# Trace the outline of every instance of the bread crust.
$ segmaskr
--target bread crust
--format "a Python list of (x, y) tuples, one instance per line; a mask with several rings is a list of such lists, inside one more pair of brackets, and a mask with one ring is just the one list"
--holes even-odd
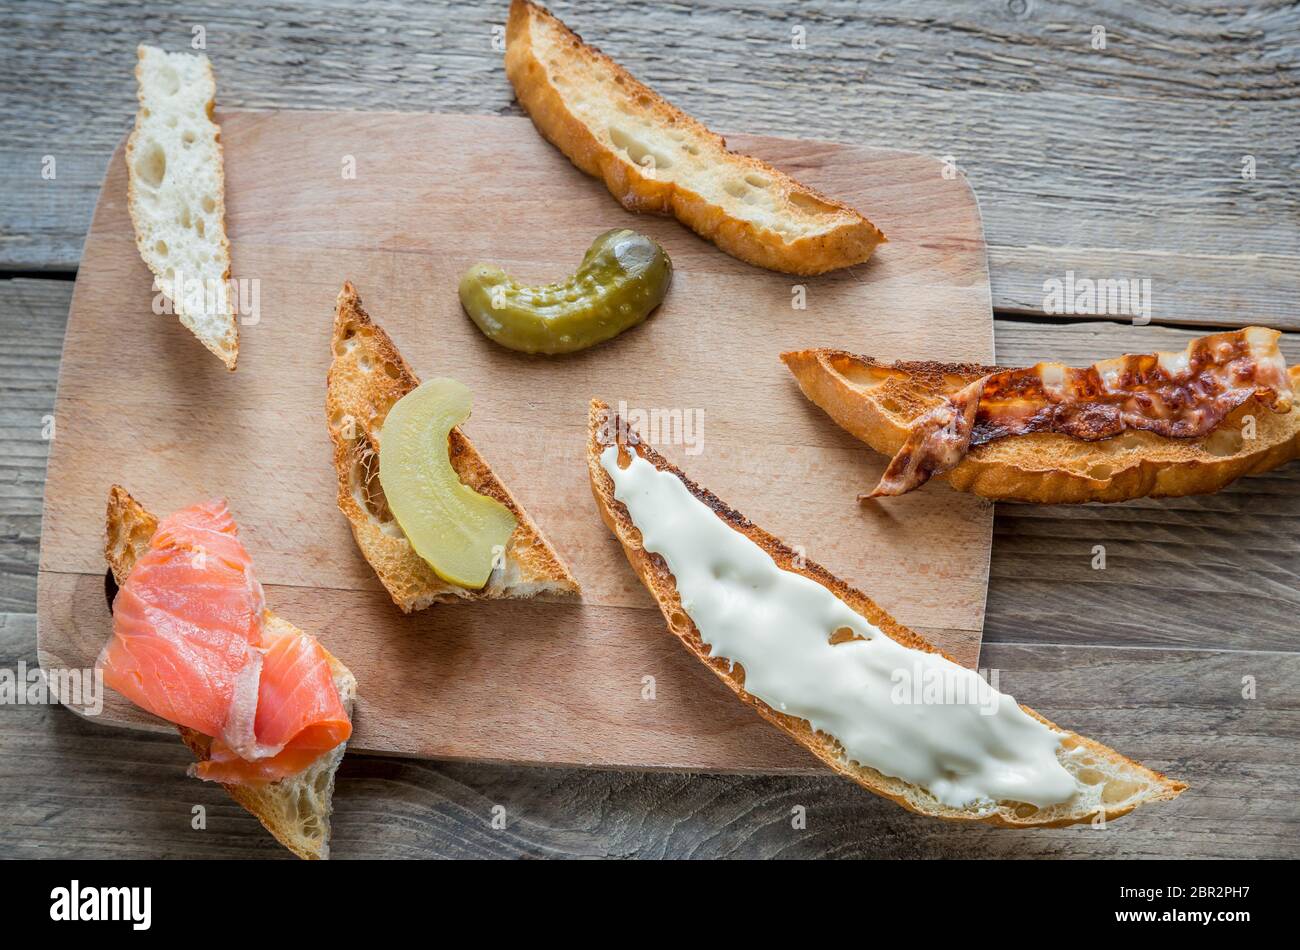
[[(507, 26), (506, 71), (520, 102), (541, 134), (583, 171), (602, 180), (616, 199), (629, 211), (670, 214), (727, 253), (743, 261), (772, 270), (799, 275), (814, 275), (866, 261), (886, 236), (859, 212), (802, 184), (763, 161), (726, 150), (725, 140), (659, 96), (567, 27), (543, 7), (528, 0), (513, 0)], [(832, 229), (788, 240), (774, 229), (739, 216), (684, 185), (656, 177), (615, 148), (605, 132), (598, 134), (574, 110), (551, 78), (537, 47), (535, 30), (555, 30), (564, 38), (566, 58), (587, 68), (612, 73), (614, 82), (635, 102), (637, 114), (661, 128), (669, 129), (690, 139), (697, 148), (717, 154), (717, 162), (734, 170), (738, 180), (755, 175), (766, 181), (795, 217), (790, 195), (803, 207), (841, 217), (841, 223)]]
[[(326, 859), (329, 855), (330, 819), (335, 774), (346, 750), (346, 741), (320, 757), (302, 773), (262, 785), (221, 784), (228, 795), (255, 817), (278, 841), (301, 859)], [(112, 485), (107, 503), (105, 556), (117, 586), (124, 584), (138, 558), (147, 551), (159, 520), (119, 485)], [(322, 646), (336, 688), (347, 714), (351, 719), (356, 695), (356, 680), (350, 670)], [(187, 727), (176, 726), (182, 740), (200, 762), (209, 760), (212, 738)], [(268, 609), (265, 618), (266, 631), (273, 636), (288, 635), (299, 631)]]
[(814, 731), (807, 721), (779, 712), (744, 690), (744, 668), (721, 657), (711, 657), (694, 623), (682, 607), (673, 577), (662, 557), (644, 550), (640, 533), (623, 504), (615, 499), (613, 481), (600, 462), (600, 453), (611, 444), (618, 444), (621, 456), (634, 451), (661, 471), (670, 472), (723, 521), (758, 545), (782, 568), (814, 580), (894, 640), (910, 648), (950, 657), (922, 636), (897, 622), (870, 598), (766, 532), (694, 482), (652, 448), (636, 438), (602, 401), (592, 400), (589, 415), (588, 465), (592, 491), (604, 522), (619, 541), (632, 568), (655, 599), (671, 631), (698, 660), (706, 665), (736, 696), (835, 771), (872, 792), (916, 812), (950, 820), (977, 821), (1005, 827), (1054, 827), (1120, 817), (1143, 803), (1173, 799), (1188, 786), (1168, 778), (1092, 740), (1064, 730), (1024, 705), (1020, 708), (1048, 726), (1068, 734), (1062, 745), (1092, 758), (1144, 787), (1137, 794), (1076, 813), (1060, 814), (1060, 805), (1044, 814), (1025, 804), (1000, 803), (996, 809), (982, 813), (943, 805), (919, 787), (843, 759), (838, 744), (826, 734)]
[[(1114, 438), (1091, 443), (1058, 433), (1037, 433), (1007, 437), (974, 447), (956, 467), (935, 479), (946, 479), (953, 488), (993, 499), (1043, 504), (1112, 503), (1146, 497), (1176, 497), (1217, 491), (1244, 475), (1267, 471), (1300, 457), (1300, 412), (1275, 413), (1252, 398), (1228, 415), (1213, 432), (1195, 439), (1171, 439), (1148, 432), (1128, 432)], [(781, 357), (805, 395), (844, 429), (882, 454), (893, 456), (906, 439), (908, 422), (966, 384), (1005, 367), (929, 362), (886, 363), (838, 349), (810, 349), (783, 353)], [(1247, 440), (1240, 436), (1248, 416), (1255, 419), (1255, 439)], [(1300, 387), (1300, 366), (1289, 368), (1293, 386)]]
[(506, 506), (516, 518), (516, 527), (506, 545), (504, 568), (494, 569), (485, 587), (477, 591), (444, 581), (414, 550), (389, 511), (378, 480), (379, 432), (391, 406), (421, 383), (386, 332), (365, 311), (354, 285), (346, 281), (338, 295), (332, 341), (333, 359), (327, 381), (326, 418), (334, 448), (334, 462), (338, 479), (338, 506), (349, 521), (358, 546), (399, 608), (408, 613), (437, 603), (580, 593), (580, 586), (544, 536), (458, 427), (450, 430), (449, 459), (462, 483)]

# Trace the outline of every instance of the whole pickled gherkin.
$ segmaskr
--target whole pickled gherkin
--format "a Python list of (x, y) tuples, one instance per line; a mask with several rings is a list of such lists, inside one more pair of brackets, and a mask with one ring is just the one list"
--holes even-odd
[(474, 265), (460, 280), (459, 296), (465, 311), (486, 336), (505, 347), (526, 353), (557, 354), (575, 352), (606, 341), (643, 321), (662, 302), (671, 281), (673, 267), (667, 254), (657, 242), (628, 228), (607, 230), (592, 243), (575, 274), (559, 282), (537, 286), (520, 285), (499, 267), (485, 264)]

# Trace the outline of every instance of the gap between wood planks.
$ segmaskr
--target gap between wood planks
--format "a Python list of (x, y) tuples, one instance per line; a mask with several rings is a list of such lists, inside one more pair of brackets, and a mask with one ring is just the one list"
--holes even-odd
[[(1084, 322), (1122, 326), (1147, 326), (1194, 331), (1203, 334), (1218, 332), (1218, 328), (1199, 322), (1152, 318), (1147, 324), (1134, 324), (1131, 317), (1124, 316), (1076, 314), (1053, 316), (1037, 311), (1013, 309), (993, 309), (993, 320), (1004, 320), (1031, 325), (1054, 326)], [(0, 264), (0, 280), (16, 280), (25, 279), (76, 282), (78, 270), (57, 269), (47, 270), (31, 269), (8, 269)]]

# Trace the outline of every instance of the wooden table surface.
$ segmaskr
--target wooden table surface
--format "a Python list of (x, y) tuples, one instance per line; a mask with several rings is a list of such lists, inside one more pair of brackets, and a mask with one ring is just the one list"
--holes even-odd
[[(950, 159), (979, 194), (990, 252), (998, 360), (1011, 365), (1055, 357), (1081, 363), (1120, 352), (1179, 347), (1197, 328), (1261, 323), (1285, 329), (1288, 359), (1300, 360), (1300, 188), (1300, 9), (1294, 4), (963, 2), (555, 2), (555, 12), (669, 98), (714, 127), (910, 149)], [(1144, 809), (1100, 831), (1087, 827), (1025, 833), (923, 820), (837, 779), (584, 771), (349, 757), (339, 774), (334, 831), (335, 856), (852, 857), (1300, 857), (1300, 655), (1300, 463), (1210, 496), (1073, 508), (998, 505), (982, 665), (1001, 670), (1001, 686), (1049, 716), (1192, 784), (1176, 803)], [(35, 664), (35, 589), (48, 416), (53, 406), (64, 327), (83, 238), (107, 159), (134, 116), (133, 47), (142, 40), (180, 50), (201, 25), (219, 78), (219, 106), (231, 109), (348, 109), (519, 114), (492, 42), (505, 2), (279, 0), (276, 4), (132, 4), (69, 0), (7, 4), (0, 11), (0, 603), (0, 670)], [(173, 738), (96, 727), (57, 707), (0, 706), (0, 857), (283, 856), (253, 819), (215, 790), (183, 776), (188, 754)], [(1044, 315), (1045, 280), (1076, 277), (1150, 279), (1153, 320)], [(189, 829), (193, 805), (207, 808), (207, 830)], [(807, 828), (791, 828), (795, 806), (806, 808)], [(1094, 546), (1105, 546), (1106, 569), (1093, 570)]]

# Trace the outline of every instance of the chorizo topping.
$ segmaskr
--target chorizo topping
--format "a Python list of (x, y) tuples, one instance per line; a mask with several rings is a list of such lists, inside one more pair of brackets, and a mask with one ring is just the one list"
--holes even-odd
[(1273, 412), (1285, 413), (1291, 409), (1293, 394), (1286, 363), (1277, 345), (1281, 333), (1260, 326), (1193, 339), (1183, 352), (1120, 356), (1080, 369), (1053, 362), (996, 373), (975, 380), (914, 421), (902, 447), (896, 453), (870, 497), (904, 494), (958, 465), (971, 448), (1008, 436), (1051, 431), (1086, 441), (1105, 440), (1133, 428), (1171, 438), (1190, 439), (1208, 434), (1232, 411), (1253, 396)]

